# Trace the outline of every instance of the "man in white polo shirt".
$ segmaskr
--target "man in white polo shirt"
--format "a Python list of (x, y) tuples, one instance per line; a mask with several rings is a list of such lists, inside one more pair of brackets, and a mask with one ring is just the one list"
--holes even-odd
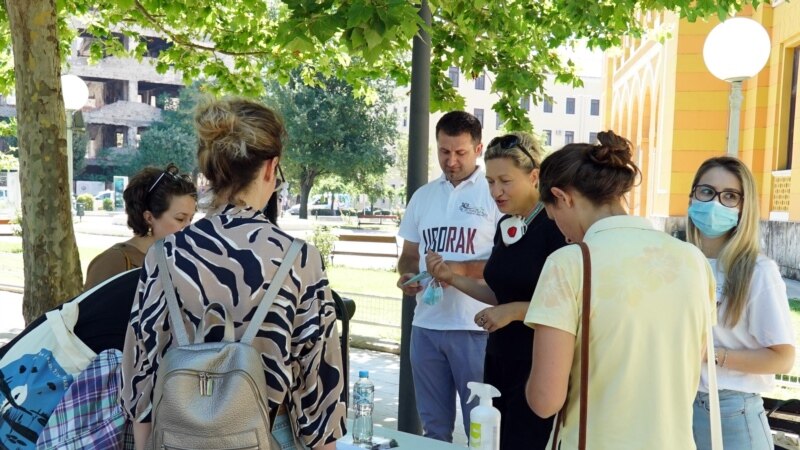
[(442, 176), (417, 190), (409, 202), (398, 233), (405, 241), (397, 268), (401, 274), (398, 285), (406, 295), (416, 295), (417, 301), (412, 329), (410, 352), (418, 409), (426, 437), (451, 442), (456, 410), (455, 402), (456, 392), (460, 396), (465, 432), (468, 436), (469, 412), (477, 401), (467, 405), (469, 394), (467, 383), (471, 381), (483, 382), (483, 365), (487, 333), (475, 324), (474, 316), (487, 306), (451, 287), (443, 287), (439, 296), (429, 279), (403, 286), (406, 281), (425, 269), (425, 253), (429, 250), (438, 252), (457, 273), (477, 278), (483, 278), (483, 267), (491, 252), (497, 222), (501, 216), (491, 196), (484, 172), (476, 163), (482, 151), (481, 124), (475, 116), (459, 110), (445, 114), (437, 123), (436, 130), (439, 163), (443, 172)]

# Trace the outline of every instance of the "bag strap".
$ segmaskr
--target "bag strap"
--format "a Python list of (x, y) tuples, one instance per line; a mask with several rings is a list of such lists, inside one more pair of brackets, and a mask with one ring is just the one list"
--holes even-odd
[(283, 283), (295, 261), (300, 250), (305, 243), (302, 239), (295, 238), (287, 251), (282, 262), (272, 280), (252, 318), (241, 339), (240, 342), (247, 344), (251, 344), (259, 330), (265, 319), (269, 309), (273, 303), (279, 291), (283, 287)]
[[(589, 337), (591, 302), (591, 261), (588, 246), (582, 242), (577, 242), (581, 249), (583, 262), (583, 302), (581, 324), (580, 387), (579, 422), (579, 439), (578, 450), (586, 450), (586, 441), (588, 413), (588, 379), (589, 357)], [(552, 450), (557, 450), (560, 428), (565, 419), (568, 398), (555, 418), (555, 425), (552, 443)]]
[[(254, 338), (265, 318), (267, 313), (291, 268), (300, 250), (305, 243), (303, 240), (295, 238), (289, 248), (282, 262), (264, 295), (240, 342), (250, 344)], [(184, 346), (190, 344), (186, 331), (186, 327), (182, 320), (178, 321), (182, 316), (175, 293), (175, 289), (168, 272), (168, 268), (166, 260), (166, 253), (163, 239), (156, 241), (156, 250), (159, 275), (166, 298), (170, 317), (170, 321), (178, 346)]]
[(169, 318), (177, 344), (181, 346), (189, 345), (189, 340), (175, 293), (175, 289), (168, 272), (168, 268), (166, 258), (166, 252), (164, 244), (164, 239), (160, 239), (156, 243), (157, 264), (159, 273), (159, 278), (162, 284), (162, 287), (166, 297), (169, 314)]
[(707, 352), (706, 359), (710, 408), (710, 424), (711, 446), (711, 450), (722, 450), (723, 446), (721, 426), (721, 421), (716, 371), (716, 365), (714, 361), (714, 341), (712, 323), (713, 322), (710, 304), (706, 301), (706, 313), (707, 325), (706, 332)]

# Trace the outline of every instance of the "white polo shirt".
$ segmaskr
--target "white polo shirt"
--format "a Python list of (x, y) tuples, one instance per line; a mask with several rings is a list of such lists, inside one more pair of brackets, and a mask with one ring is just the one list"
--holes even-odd
[[(471, 176), (454, 187), (443, 175), (418, 189), (411, 198), (400, 226), (399, 235), (405, 240), (419, 244), (420, 271), (426, 270), (425, 254), (428, 249), (438, 252), (445, 260), (456, 261), (487, 260), (491, 252), (496, 225), (502, 215), (491, 196), (483, 168), (478, 168)], [(441, 302), (435, 305), (428, 305), (422, 302), (422, 292), (418, 294), (413, 325), (428, 329), (443, 330), (483, 330), (474, 323), (474, 315), (489, 305), (478, 301), (452, 287), (446, 287)]]

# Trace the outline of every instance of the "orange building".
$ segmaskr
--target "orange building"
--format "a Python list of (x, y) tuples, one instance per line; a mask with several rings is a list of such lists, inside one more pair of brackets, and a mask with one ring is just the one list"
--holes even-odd
[[(642, 184), (630, 195), (629, 206), (634, 214), (652, 217), (678, 217), (686, 215), (692, 178), (702, 160), (726, 153), (730, 85), (713, 77), (704, 64), (702, 53), (706, 35), (720, 22), (716, 19), (691, 23), (670, 13), (649, 12), (641, 17), (651, 33), (641, 39), (625, 39), (622, 49), (606, 54), (604, 72), (604, 125), (626, 136), (634, 143), (637, 161), (643, 173)], [(738, 156), (752, 169), (759, 187), (762, 220), (772, 222), (800, 222), (800, 171), (792, 171), (792, 163), (800, 164), (800, 102), (797, 95), (800, 48), (800, 3), (780, 0), (739, 14), (753, 18), (762, 24), (770, 35), (772, 47), (769, 62), (758, 75), (744, 82)], [(794, 260), (793, 269), (800, 268)]]

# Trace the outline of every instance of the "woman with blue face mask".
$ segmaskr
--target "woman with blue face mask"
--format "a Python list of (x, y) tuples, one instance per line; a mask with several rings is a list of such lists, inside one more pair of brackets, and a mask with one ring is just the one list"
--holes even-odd
[[(693, 181), (688, 212), (687, 235), (689, 241), (700, 248), (711, 264), (717, 283), (717, 323), (714, 329), (715, 354), (710, 356), (716, 363), (722, 422), (723, 445), (726, 450), (773, 450), (773, 444), (760, 393), (774, 389), (774, 374), (788, 372), (794, 364), (794, 338), (785, 286), (776, 263), (760, 254), (758, 198), (752, 174), (740, 160), (730, 157), (717, 157), (705, 161), (698, 170)], [(703, 365), (698, 394), (694, 403), (693, 431), (698, 450), (710, 449), (707, 372)]]

